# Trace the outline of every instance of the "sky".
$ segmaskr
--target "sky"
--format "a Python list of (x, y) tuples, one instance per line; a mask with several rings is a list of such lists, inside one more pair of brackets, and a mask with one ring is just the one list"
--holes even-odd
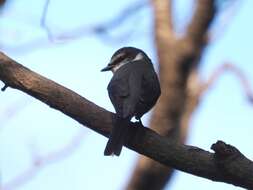
[[(61, 40), (53, 43), (49, 42), (45, 30), (39, 25), (45, 1), (39, 0), (12, 0), (1, 14), (0, 23), (0, 47), (3, 52), (23, 65), (42, 75), (67, 87), (107, 110), (114, 111), (107, 94), (106, 87), (112, 75), (111, 73), (101, 73), (100, 71), (108, 62), (114, 51), (123, 46), (135, 46), (144, 50), (151, 58), (156, 66), (157, 60), (152, 39), (152, 21), (151, 10), (147, 7), (117, 29), (112, 31), (112, 35), (120, 36), (122, 32), (134, 30), (134, 35), (120, 42), (110, 41), (90, 33), (89, 28), (113, 18), (134, 1), (118, 1), (114, 0), (100, 1), (90, 1), (73, 0), (69, 1), (51, 0), (46, 21), (54, 36), (64, 35)], [(114, 190), (121, 189), (126, 185), (138, 158), (138, 154), (124, 147), (120, 157), (104, 157), (103, 152), (107, 139), (82, 126), (77, 122), (57, 111), (50, 108), (39, 101), (19, 91), (9, 88), (4, 92), (0, 94), (0, 170), (1, 174), (0, 181), (3, 190), (10, 189), (26, 190), (41, 189), (75, 189), (107, 189)], [(210, 151), (210, 146), (218, 140), (222, 140), (237, 147), (244, 154), (252, 160), (253, 154), (251, 150), (250, 141), (252, 137), (253, 108), (246, 99), (239, 82), (233, 75), (228, 73), (222, 76), (202, 98), (200, 105), (195, 112), (191, 120), (187, 143)], [(253, 15), (252, 9), (253, 1), (244, 0), (234, 6), (232, 17), (226, 21), (227, 25), (223, 26), (224, 14), (219, 14), (213, 25), (214, 33), (218, 35), (206, 49), (201, 61), (200, 71), (202, 80), (206, 80), (217, 66), (227, 61), (231, 62), (241, 68), (253, 86), (253, 65), (251, 61), (253, 26), (249, 23)], [(228, 184), (214, 182), (182, 172), (176, 171), (172, 181), (165, 189), (181, 190), (190, 187), (200, 189), (242, 189)], [(175, 22), (177, 33), (182, 33), (191, 12), (190, 6), (193, 1), (180, 0), (174, 5)], [(87, 28), (86, 32), (73, 36), (71, 32), (77, 28)], [(148, 126), (149, 113), (144, 116), (144, 124)], [(17, 176), (24, 177), (13, 183)], [(32, 169), (34, 159), (36, 167)], [(58, 154), (64, 146), (64, 151)]]

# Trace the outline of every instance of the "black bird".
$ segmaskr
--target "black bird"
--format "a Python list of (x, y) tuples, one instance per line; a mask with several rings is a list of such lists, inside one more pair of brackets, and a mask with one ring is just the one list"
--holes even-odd
[(133, 47), (123, 47), (115, 52), (111, 58), (110, 63), (104, 68), (100, 71), (113, 71), (113, 76), (107, 88), (110, 99), (115, 109), (116, 113), (116, 119), (104, 152), (104, 155), (115, 155), (119, 156), (123, 146), (125, 137), (127, 134), (128, 127), (131, 119), (134, 117), (141, 122), (141, 117), (153, 107), (156, 103), (161, 93), (159, 81), (155, 71), (152, 63), (148, 56), (141, 50)]

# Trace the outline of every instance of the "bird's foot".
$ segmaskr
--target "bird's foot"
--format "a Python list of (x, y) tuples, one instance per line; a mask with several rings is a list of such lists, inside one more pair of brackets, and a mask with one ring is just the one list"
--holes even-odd
[(137, 126), (142, 127), (144, 127), (143, 122), (142, 124), (141, 118), (135, 116), (135, 119), (138, 121), (134, 122)]
[(144, 127), (143, 123), (142, 123), (141, 119), (139, 119), (138, 124), (139, 126)]

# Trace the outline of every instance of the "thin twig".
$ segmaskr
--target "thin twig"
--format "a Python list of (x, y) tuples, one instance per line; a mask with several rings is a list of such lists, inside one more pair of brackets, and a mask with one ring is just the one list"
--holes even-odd
[(243, 1), (237, 0), (232, 0), (234, 1), (230, 1), (228, 5), (224, 8), (223, 9), (218, 11), (217, 20), (214, 26), (212, 26), (208, 33), (208, 42), (211, 43), (215, 42), (223, 37), (226, 32), (228, 31), (229, 27), (229, 26), (234, 19), (237, 14), (238, 12), (239, 14), (239, 10), (242, 6)]
[(46, 0), (44, 6), (42, 13), (40, 24), (42, 28), (44, 28), (47, 34), (48, 38), (49, 41), (53, 41), (53, 36), (49, 26), (48, 26), (46, 22), (49, 8), (50, 0)]
[[(121, 26), (122, 24), (132, 17), (134, 17), (137, 13), (148, 5), (148, 1), (140, 1), (132, 4), (127, 7), (121, 11), (119, 15), (114, 17), (110, 20), (103, 23), (92, 26), (86, 27), (88, 26), (81, 26), (68, 32), (63, 32), (62, 34), (58, 35), (53, 35), (49, 25), (47, 23), (47, 17), (49, 8), (50, 0), (46, 0), (41, 19), (41, 24), (42, 28), (44, 28), (48, 36), (49, 40), (50, 41), (61, 40), (59, 41), (74, 39), (81, 37), (84, 35), (91, 34), (95, 34), (101, 36), (102, 39), (106, 39), (106, 36), (109, 40), (107, 41), (118, 41), (124, 39), (128, 39), (128, 38), (132, 32), (132, 31), (127, 32), (126, 35), (123, 35), (119, 37), (114, 38), (113, 36), (110, 36), (109, 31)], [(132, 27), (136, 29), (137, 23)]]
[(207, 81), (201, 86), (200, 93), (201, 94), (205, 93), (211, 86), (213, 86), (216, 81), (226, 72), (230, 72), (230, 73), (235, 75), (240, 83), (245, 94), (250, 103), (253, 103), (253, 93), (249, 80), (245, 74), (240, 68), (233, 64), (229, 63), (224, 63), (215, 69), (213, 73), (212, 73)]
[(81, 128), (71, 139), (67, 144), (63, 146), (59, 149), (42, 156), (33, 156), (33, 160), (29, 167), (24, 170), (15, 177), (8, 182), (4, 183), (0, 189), (3, 190), (13, 190), (25, 184), (34, 178), (39, 171), (43, 168), (47, 166), (52, 163), (57, 163), (67, 158), (73, 154), (80, 146), (84, 139), (84, 137), (87, 133), (84, 132)]
[(6, 83), (1, 89), (1, 91), (5, 91), (8, 87), (8, 85)]
[(31, 101), (28, 101), (27, 97), (25, 98), (21, 98), (13, 102), (6, 108), (0, 113), (0, 132), (8, 122), (20, 113), (25, 108), (29, 105), (30, 105)]
[[(149, 5), (149, 0), (140, 1), (130, 5), (124, 9), (116, 16), (109, 20), (102, 23), (97, 23), (92, 26), (82, 25), (76, 28), (64, 31), (58, 34), (53, 34), (52, 30), (48, 23), (48, 14), (50, 2), (49, 0), (46, 0), (45, 3), (40, 23), (42, 27), (46, 32), (48, 37), (47, 41), (42, 37), (37, 38), (25, 43), (18, 46), (11, 46), (3, 45), (2, 49), (9, 51), (20, 53), (25, 53), (36, 49), (49, 47), (58, 43), (66, 43), (73, 40), (80, 38), (87, 35), (97, 35), (104, 43), (105, 41), (107, 45), (126, 41), (131, 39), (137, 30), (137, 26), (139, 26), (140, 19), (135, 17), (139, 12)], [(116, 29), (130, 19), (130, 18), (134, 18), (138, 23), (132, 21), (132, 26), (129, 31), (123, 32), (117, 36), (110, 34), (112, 30)]]

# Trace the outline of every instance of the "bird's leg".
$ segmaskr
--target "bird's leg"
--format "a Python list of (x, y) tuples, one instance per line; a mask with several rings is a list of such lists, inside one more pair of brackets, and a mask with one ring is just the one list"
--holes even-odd
[(139, 120), (139, 125), (143, 127), (145, 126), (143, 124), (140, 117)]
[(135, 122), (135, 124), (136, 122), (138, 126), (143, 127), (145, 126), (143, 124), (140, 117), (136, 116), (135, 115), (135, 119), (139, 121)]

